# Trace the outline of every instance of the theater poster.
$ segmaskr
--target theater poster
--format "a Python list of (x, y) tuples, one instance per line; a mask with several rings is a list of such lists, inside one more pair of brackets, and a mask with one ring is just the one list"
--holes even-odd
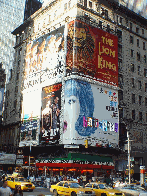
[(42, 88), (42, 105), (41, 130), (41, 143), (50, 143), (48, 144), (54, 143), (58, 143), (60, 138), (60, 129), (61, 103), (61, 95), (62, 85), (63, 84), (59, 83), (57, 84), (56, 84), (48, 86)]
[(22, 111), (21, 119), (20, 134), (20, 140), (19, 147), (28, 146), (34, 146), (39, 145), (40, 121), (40, 117), (41, 99), (41, 93), (36, 89), (32, 90), (32, 91), (27, 93), (27, 92), (23, 94)]
[(69, 75), (75, 73), (85, 77), (91, 78), (97, 80), (101, 82), (108, 83), (112, 85), (117, 86), (118, 84), (118, 40), (117, 36), (115, 36), (109, 33), (99, 29), (95, 27), (93, 27), (81, 21), (77, 20), (73, 21), (68, 24), (67, 45), (66, 66), (66, 74)]
[(88, 138), (89, 145), (94, 146), (107, 146), (114, 147), (118, 146), (119, 140), (119, 131), (118, 127), (119, 123), (118, 108), (118, 94), (117, 90), (115, 90), (100, 86), (88, 83), (89, 82), (78, 80), (72, 79), (66, 81), (65, 86), (65, 93), (64, 116), (63, 139), (63, 144), (84, 144), (84, 140)]

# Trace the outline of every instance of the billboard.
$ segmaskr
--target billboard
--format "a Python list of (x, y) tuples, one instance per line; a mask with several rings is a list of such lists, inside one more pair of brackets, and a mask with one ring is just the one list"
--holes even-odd
[(0, 117), (2, 114), (3, 108), (3, 104), (4, 92), (4, 88), (0, 88)]
[(119, 0), (120, 4), (123, 4), (124, 5), (129, 9), (133, 11), (138, 14), (147, 19), (147, 0)]
[(65, 86), (65, 93), (64, 116), (63, 139), (63, 144), (84, 144), (84, 139), (88, 139), (90, 145), (95, 146), (103, 146), (108, 145), (114, 147), (118, 146), (119, 138), (119, 134), (118, 125), (119, 121), (118, 112), (118, 94), (117, 90), (115, 90), (88, 83), (84, 81), (72, 79), (66, 81)]
[(25, 71), (24, 76), (24, 89), (27, 89), (39, 84), (44, 84), (44, 87), (49, 81), (54, 80), (59, 78), (62, 76), (63, 72), (64, 58), (65, 60), (64, 53), (64, 27), (61, 27), (51, 32), (34, 40), (27, 44), (26, 51)]
[(69, 75), (72, 73), (75, 73), (93, 78), (98, 80), (102, 82), (108, 83), (114, 85), (118, 85), (118, 40), (117, 36), (115, 36), (109, 33), (99, 29), (91, 26), (81, 21), (77, 20), (70, 22), (68, 25), (67, 46), (66, 67), (66, 74)]
[(28, 93), (27, 92), (25, 93), (23, 92), (22, 112), (21, 120), (20, 135), (20, 140), (19, 147), (24, 146), (34, 145), (38, 145), (39, 143), (39, 134), (40, 124), (39, 124), (41, 104), (41, 94), (39, 90), (35, 89), (33, 92), (33, 90)]
[(41, 128), (42, 126), (41, 141), (43, 143), (58, 143), (58, 141), (60, 138), (60, 121), (61, 103), (61, 96), (62, 84), (60, 83), (52, 85), (44, 87), (43, 86), (42, 93), (42, 113)]

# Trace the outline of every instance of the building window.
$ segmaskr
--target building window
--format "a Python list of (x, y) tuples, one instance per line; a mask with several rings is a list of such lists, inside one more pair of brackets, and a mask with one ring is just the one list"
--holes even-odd
[(140, 34), (139, 33), (139, 29), (140, 28), (136, 27), (136, 33)]
[(102, 30), (102, 21), (99, 21), (99, 26)]
[(133, 44), (133, 36), (130, 35), (130, 43)]
[(137, 61), (140, 61), (140, 54), (141, 53), (137, 52)]
[(15, 93), (18, 93), (18, 86), (16, 86), (15, 89)]
[(135, 103), (135, 94), (132, 94), (132, 104)]
[(89, 7), (92, 8), (92, 3), (93, 2), (89, 1)]
[(117, 29), (117, 31), (118, 41), (122, 42), (122, 31)]
[(110, 25), (107, 24), (107, 32), (110, 32)]
[(130, 23), (130, 31), (132, 31), (132, 27), (133, 27), (132, 23)]
[(22, 49), (21, 47), (18, 51), (18, 55), (21, 55)]
[(145, 46), (145, 42), (143, 42), (143, 50), (146, 50)]
[(147, 92), (147, 83), (145, 83), (145, 92)]
[(67, 10), (67, 3), (65, 3), (64, 6), (64, 10)]
[(145, 106), (147, 106), (147, 98), (145, 98)]
[(131, 63), (131, 72), (134, 72), (135, 69), (134, 64)]
[(139, 65), (138, 67), (138, 75), (142, 74), (141, 73), (141, 69)]
[(135, 110), (132, 110), (132, 119), (135, 120)]
[(120, 16), (120, 24), (122, 24), (123, 20), (122, 16), (121, 18)]
[(136, 87), (135, 86), (135, 79), (133, 78), (131, 78), (132, 88)]
[(133, 57), (133, 52), (135, 51), (131, 49), (131, 57)]
[(141, 81), (139, 79), (138, 82), (138, 86), (140, 90), (142, 87)]
[(14, 103), (14, 107), (16, 110), (17, 104), (17, 100), (15, 100)]
[(142, 96), (139, 95), (139, 105), (141, 105), (142, 100)]
[(139, 47), (139, 39), (137, 39), (137, 47)]
[(146, 55), (144, 55), (144, 63), (146, 63)]
[(87, 0), (84, 0), (84, 6), (87, 7)]
[(16, 78), (16, 80), (19, 80), (19, 73), (17, 73)]
[(147, 121), (147, 112), (146, 114), (146, 123)]
[(144, 77), (147, 77), (147, 69), (144, 69)]
[(142, 29), (142, 35), (144, 35), (144, 29)]
[(139, 112), (139, 121), (142, 121), (142, 112)]

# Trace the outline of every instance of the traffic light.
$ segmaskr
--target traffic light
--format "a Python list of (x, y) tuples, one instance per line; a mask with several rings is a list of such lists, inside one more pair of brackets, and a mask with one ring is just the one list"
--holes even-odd
[(87, 139), (84, 141), (85, 145), (84, 143), (86, 149), (87, 147), (88, 149), (88, 139)]

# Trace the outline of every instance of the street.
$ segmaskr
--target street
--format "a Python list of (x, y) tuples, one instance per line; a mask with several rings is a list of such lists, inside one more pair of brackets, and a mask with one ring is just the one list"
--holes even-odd
[(46, 188), (38, 187), (40, 188), (35, 188), (33, 192), (23, 192), (23, 196), (36, 196), (40, 194), (42, 194), (46, 196), (50, 196), (54, 194), (50, 193), (48, 189)]

